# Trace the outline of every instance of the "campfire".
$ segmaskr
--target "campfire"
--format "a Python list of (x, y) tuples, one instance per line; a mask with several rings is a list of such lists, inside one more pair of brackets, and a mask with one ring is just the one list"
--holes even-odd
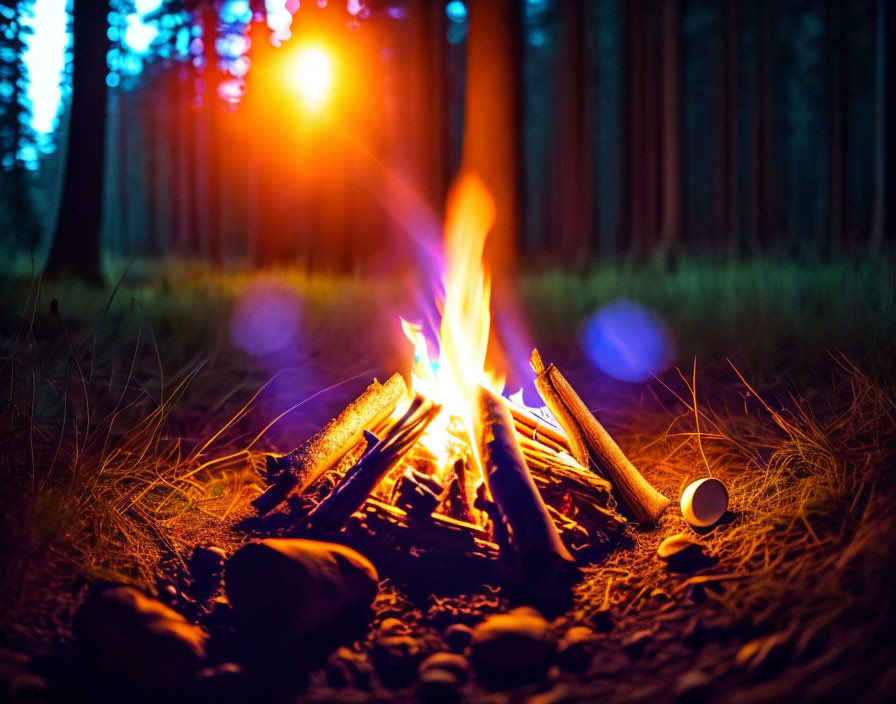
[(491, 196), (478, 178), (469, 175), (460, 181), (450, 198), (445, 227), (445, 273), (437, 356), (432, 355), (421, 326), (403, 319), (399, 322), (414, 351), (409, 386), (397, 372), (383, 384), (376, 380), (335, 418), (291, 453), (266, 458), (269, 488), (253, 502), (262, 517), (287, 504), (287, 521), (295, 534), (402, 552), (443, 566), (462, 558), (542, 591), (567, 587), (579, 577), (578, 564), (598, 559), (614, 545), (629, 517), (641, 524), (653, 524), (669, 502), (641, 476), (554, 364), (545, 364), (536, 349), (530, 360), (544, 408), (531, 408), (522, 403), (522, 393), (505, 397), (502, 373), (485, 367), (490, 328), (490, 279), (482, 261), (485, 242), (496, 216)]

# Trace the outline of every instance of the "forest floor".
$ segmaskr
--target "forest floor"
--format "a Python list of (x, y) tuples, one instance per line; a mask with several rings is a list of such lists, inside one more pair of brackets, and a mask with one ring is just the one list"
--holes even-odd
[[(569, 609), (551, 616), (555, 633), (583, 624), (595, 631), (586, 662), (556, 664), (532, 681), (495, 691), (473, 677), (461, 690), (466, 701), (674, 701), (889, 700), (896, 687), (896, 602), (890, 572), (896, 560), (896, 373), (896, 298), (890, 262), (872, 260), (807, 267), (765, 261), (723, 266), (687, 264), (673, 272), (606, 268), (580, 274), (540, 272), (520, 278), (524, 307), (544, 356), (556, 362), (646, 477), (674, 501), (655, 528), (627, 527), (628, 540), (585, 574)], [(233, 527), (253, 512), (249, 503), (263, 488), (264, 453), (291, 449), (331, 418), (375, 376), (384, 380), (408, 354), (396, 319), (407, 303), (405, 282), (306, 276), (287, 272), (255, 276), (173, 269), (166, 274), (128, 280), (113, 293), (64, 282), (8, 281), (0, 299), (4, 396), (0, 417), (0, 584), (3, 697), (14, 695), (13, 666), (49, 682), (48, 697), (58, 702), (110, 693), (70, 666), (72, 618), (92, 583), (123, 582), (157, 595), (182, 574), (195, 545), (215, 545), (230, 553), (248, 538)], [(597, 304), (620, 297), (641, 301), (663, 316), (678, 340), (679, 367), (646, 384), (615, 383), (588, 364), (578, 342), (577, 324)], [(485, 587), (461, 598), (419, 593), (396, 578), (383, 582), (368, 629), (353, 637), (361, 661), (368, 657), (377, 625), (396, 615), (420, 645), (418, 657), (443, 649), (446, 611), (468, 625), (511, 606), (500, 590)], [(308, 701), (412, 701), (419, 695), (417, 680), (387, 683), (378, 675), (334, 682), (327, 661), (338, 642), (289, 667), (280, 683), (247, 666), (250, 692)], [(695, 536), (676, 507), (683, 487), (708, 473), (725, 481), (731, 494), (730, 512), (717, 527)], [(684, 531), (704, 541), (713, 560), (697, 570), (671, 571), (655, 552), (662, 539)], [(261, 323), (244, 312), (271, 310)]]

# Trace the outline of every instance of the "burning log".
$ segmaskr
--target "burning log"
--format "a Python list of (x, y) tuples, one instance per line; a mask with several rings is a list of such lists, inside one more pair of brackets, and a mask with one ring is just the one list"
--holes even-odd
[(566, 432), (570, 442), (571, 455), (584, 466), (593, 466), (607, 475), (618, 491), (623, 504), (627, 507), (636, 521), (643, 524), (654, 524), (669, 503), (669, 499), (656, 490), (638, 471), (553, 364), (545, 367), (538, 351), (534, 349), (530, 362), (537, 375), (536, 387), (545, 402)]
[(445, 508), (450, 515), (463, 521), (474, 523), (473, 509), (470, 503), (470, 495), (468, 489), (468, 467), (464, 458), (457, 458), (453, 464), (453, 476), (449, 484), (445, 504)]
[[(407, 391), (405, 384), (400, 374), (394, 374), (384, 385), (375, 380), (363, 393), (322, 429), (293, 451), (283, 456), (268, 455), (267, 460), (267, 474), (273, 481), (273, 495), (262, 494), (253, 503), (262, 514), (268, 512), (281, 502), (294, 490), (301, 494), (352, 447), (361, 441), (364, 430), (373, 428), (387, 418)], [(288, 472), (296, 478), (295, 482), (280, 476), (284, 472)]]
[(503, 401), (510, 412), (513, 419), (515, 428), (520, 436), (545, 445), (559, 452), (568, 452), (570, 448), (569, 439), (559, 431), (531, 415), (513, 402), (502, 397)]
[(442, 514), (434, 513), (423, 520), (397, 507), (374, 498), (369, 497), (358, 512), (359, 521), (373, 528), (373, 522), (382, 525), (389, 524), (406, 528), (412, 528), (404, 542), (432, 550), (474, 554), (482, 558), (493, 560), (498, 558), (498, 545), (488, 540), (488, 533), (481, 527), (475, 524), (455, 519)]
[(595, 498), (607, 503), (611, 500), (611, 494), (612, 486), (609, 481), (587, 470), (571, 456), (564, 452), (558, 452), (549, 447), (532, 441), (527, 438), (517, 436), (523, 454), (536, 480), (543, 474), (557, 482), (561, 482), (568, 488), (575, 488), (592, 493)]
[(572, 557), (562, 542), (552, 519), (529, 472), (516, 437), (510, 412), (499, 398), (485, 389), (479, 389), (478, 433), (483, 470), (500, 522), (496, 526), (496, 534), (502, 534), (501, 527), (506, 531), (506, 540), (516, 567), (527, 582), (550, 588), (567, 587), (580, 575)]
[(403, 416), (392, 427), (381, 440), (371, 447), (347, 473), (340, 484), (308, 515), (306, 529), (313, 531), (335, 531), (342, 527), (350, 516), (362, 505), (379, 483), (420, 438), (429, 423), (440, 412), (441, 407), (418, 395)]
[(545, 447), (541, 447), (525, 438), (519, 438), (524, 457), (540, 494), (555, 507), (570, 504), (564, 511), (567, 517), (573, 519), (587, 529), (593, 542), (605, 545), (620, 535), (626, 523), (625, 519), (614, 510), (615, 504), (611, 494), (612, 487), (608, 481), (587, 470), (566, 453), (556, 453)]
[(370, 557), (377, 564), (388, 566), (390, 573), (406, 579), (421, 588), (431, 579), (442, 588), (460, 588), (467, 592), (483, 582), (489, 582), (500, 578), (499, 546), (490, 540), (487, 531), (477, 525), (436, 513), (424, 517), (412, 515), (393, 505), (371, 497), (349, 519), (338, 537)]
[(590, 552), (594, 546), (591, 539), (589, 532), (586, 528), (567, 515), (547, 504), (547, 509), (553, 520), (563, 543), (572, 554), (584, 554)]
[(260, 516), (264, 516), (286, 500), (289, 495), (299, 485), (299, 479), (294, 473), (286, 471), (281, 471), (274, 477), (270, 486), (260, 495), (253, 499), (252, 504)]
[(424, 517), (429, 515), (436, 509), (439, 504), (443, 488), (438, 482), (427, 475), (409, 467), (395, 485), (392, 497), (393, 503), (398, 507), (406, 511), (410, 515)]

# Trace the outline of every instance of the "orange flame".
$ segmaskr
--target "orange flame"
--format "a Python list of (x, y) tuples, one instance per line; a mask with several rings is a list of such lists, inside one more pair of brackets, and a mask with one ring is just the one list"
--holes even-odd
[(497, 393), (502, 393), (504, 381), (502, 377), (486, 371), (485, 362), (490, 330), (490, 277), (483, 264), (483, 254), (486, 237), (494, 224), (496, 216), (495, 204), (488, 190), (477, 176), (469, 174), (459, 180), (449, 197), (445, 227), (445, 291), (439, 335), (440, 355), (437, 361), (433, 362), (420, 327), (402, 319), (402, 329), (414, 345), (415, 359), (412, 374), (412, 389), (442, 404), (443, 412), (430, 426), (422, 441), (437, 458), (443, 471), (450, 460), (450, 448), (457, 443), (457, 420), (478, 467), (478, 449), (473, 430), (473, 415), (478, 387), (482, 385)]

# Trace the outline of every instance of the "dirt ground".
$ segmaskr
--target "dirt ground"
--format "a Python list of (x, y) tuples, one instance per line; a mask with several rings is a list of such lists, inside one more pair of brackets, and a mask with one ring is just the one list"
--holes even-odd
[[(891, 369), (882, 354), (857, 362), (830, 347), (797, 375), (781, 370), (801, 364), (781, 348), (779, 368), (751, 371), (748, 361), (719, 350), (640, 386), (612, 381), (588, 365), (575, 341), (554, 336), (541, 350), (563, 370), (642, 473), (673, 502), (656, 527), (627, 526), (625, 539), (600, 564), (588, 565), (567, 609), (546, 615), (558, 641), (574, 625), (591, 628), (585, 659), (555, 661), (532, 681), (490, 683), (473, 674), (459, 690), (463, 700), (488, 702), (645, 701), (885, 701), (896, 691), (896, 605), (890, 572), (894, 563), (896, 419)], [(373, 335), (394, 320), (374, 297), (337, 321), (327, 313), (346, 301), (337, 289), (317, 294), (330, 305), (311, 306), (299, 329), (314, 343), (264, 357), (232, 349), (229, 302), (195, 308), (181, 300), (144, 307), (138, 294), (102, 314), (102, 298), (82, 307), (98, 313), (71, 315), (75, 300), (30, 287), (4, 313), (4, 370), (10, 391), (2, 408), (2, 490), (4, 663), (31, 661), (19, 668), (44, 681), (47, 700), (123, 694), (85, 682), (71, 637), (71, 618), (86, 594), (99, 581), (131, 584), (163, 598), (214, 633), (220, 616), (165, 591), (183, 581), (189, 556), (195, 545), (215, 545), (230, 553), (250, 537), (237, 527), (252, 511), (249, 503), (263, 488), (264, 453), (289, 450), (339, 411), (374, 376), (388, 376), (402, 343), (350, 349), (337, 341)], [(387, 564), (376, 564), (383, 581), (371, 615), (359, 628), (306, 647), (285, 665), (282, 654), (260, 660), (232, 644), (213, 647), (206, 665), (240, 661), (249, 691), (274, 701), (412, 701), (422, 697), (415, 666), (429, 654), (449, 648), (444, 631), (451, 623), (473, 624), (516, 605), (493, 583), (457, 595), (421, 564), (419, 580)], [(687, 483), (709, 474), (727, 483), (731, 510), (716, 527), (698, 534), (686, 525), (677, 506)], [(407, 678), (392, 678), (374, 656), (377, 629), (395, 617), (414, 646)], [(704, 543), (711, 558), (702, 565), (672, 570), (655, 552), (664, 537), (686, 532)], [(333, 659), (342, 645), (356, 653), (355, 677), (333, 677)]]

